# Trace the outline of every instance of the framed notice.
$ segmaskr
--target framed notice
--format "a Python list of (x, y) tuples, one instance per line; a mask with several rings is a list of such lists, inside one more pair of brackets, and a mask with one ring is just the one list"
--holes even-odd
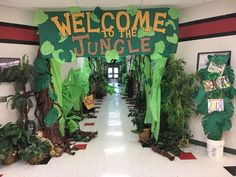
[(198, 53), (197, 60), (197, 65), (196, 69), (197, 71), (201, 69), (206, 67), (206, 65), (209, 61), (208, 60), (208, 55), (213, 55), (217, 54), (222, 55), (229, 55), (229, 59), (227, 64), (230, 65), (231, 53), (231, 51), (218, 51), (214, 52), (204, 52)]

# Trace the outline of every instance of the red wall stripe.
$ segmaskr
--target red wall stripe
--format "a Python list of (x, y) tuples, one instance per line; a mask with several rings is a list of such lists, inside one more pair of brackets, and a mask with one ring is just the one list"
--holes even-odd
[(5, 39), (10, 40), (25, 41), (38, 42), (39, 40), (37, 33), (36, 35), (37, 31), (34, 29), (28, 29), (15, 27), (5, 26), (0, 26), (0, 39), (4, 40)]
[(234, 32), (234, 30), (236, 35), (236, 17), (232, 17), (232, 18), (217, 20), (206, 22), (202, 22), (197, 24), (193, 24), (185, 26), (180, 26), (179, 38), (181, 39), (190, 38), (204, 36), (216, 34), (221, 34), (223, 33)]
[[(182, 41), (198, 39), (202, 39), (210, 37), (215, 37), (227, 35), (236, 35), (236, 14), (228, 14), (228, 15), (210, 18), (211, 19), (206, 19), (190, 22), (184, 24), (180, 24), (179, 39), (179, 41)], [(8, 42), (6, 41), (13, 43), (33, 43), (37, 45), (38, 45), (39, 39), (38, 35), (37, 34), (37, 28), (28, 26), (22, 25), (13, 24), (0, 22), (0, 42)]]

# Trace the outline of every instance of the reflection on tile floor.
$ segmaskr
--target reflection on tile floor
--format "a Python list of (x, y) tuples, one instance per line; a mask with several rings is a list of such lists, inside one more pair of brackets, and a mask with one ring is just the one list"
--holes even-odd
[[(225, 154), (223, 159), (220, 161), (216, 161), (212, 160), (207, 157), (205, 148), (193, 145), (184, 150), (187, 152), (191, 152), (196, 156), (197, 160), (185, 161), (178, 158), (172, 161), (155, 153), (148, 148), (142, 148), (138, 140), (138, 135), (131, 133), (133, 126), (128, 117), (128, 109), (126, 104), (119, 94), (113, 94), (115, 95), (105, 97), (101, 104), (97, 119), (87, 119), (80, 123), (83, 131), (94, 131), (98, 130), (98, 137), (88, 143), (86, 150), (79, 151), (73, 156), (65, 154), (58, 158), (52, 158), (47, 165), (31, 166), (22, 162), (18, 162), (10, 166), (0, 166), (0, 174), (4, 174), (4, 177), (228, 177), (232, 176), (229, 172), (224, 169), (223, 166), (233, 166), (236, 162), (236, 156), (228, 154)], [(85, 127), (82, 125), (86, 122), (94, 122), (95, 126), (89, 127)]]

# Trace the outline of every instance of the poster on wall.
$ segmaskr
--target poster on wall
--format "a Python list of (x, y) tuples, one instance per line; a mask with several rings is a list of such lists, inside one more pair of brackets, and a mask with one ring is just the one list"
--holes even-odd
[(222, 89), (230, 87), (230, 82), (228, 76), (226, 75), (227, 76), (222, 76), (218, 77), (216, 81), (217, 85), (218, 88)]
[(225, 64), (221, 65), (218, 65), (213, 62), (210, 62), (208, 69), (208, 72), (215, 73), (219, 73), (217, 74), (222, 75), (224, 71), (226, 65)]
[(84, 99), (84, 103), (87, 109), (89, 110), (93, 108), (94, 108), (94, 99), (93, 95), (89, 95), (91, 96), (86, 96)]
[(224, 111), (224, 100), (222, 99), (208, 99), (208, 113), (211, 113), (215, 111), (220, 112)]
[[(179, 13), (177, 10), (170, 8), (135, 9), (113, 10), (103, 10), (98, 7), (91, 11), (81, 11), (75, 12), (70, 11), (46, 12), (40, 12), (44, 19), (39, 26), (40, 49), (43, 57), (60, 59), (60, 60), (69, 62), (78, 57), (103, 57), (117, 59), (124, 56), (130, 55), (160, 53), (165, 56), (167, 56), (171, 53), (175, 53), (177, 48), (179, 28), (178, 21)], [(154, 56), (159, 56), (158, 54)]]
[(203, 85), (206, 92), (212, 91), (217, 89), (216, 84), (216, 82), (212, 80), (205, 80), (207, 81), (203, 81)]

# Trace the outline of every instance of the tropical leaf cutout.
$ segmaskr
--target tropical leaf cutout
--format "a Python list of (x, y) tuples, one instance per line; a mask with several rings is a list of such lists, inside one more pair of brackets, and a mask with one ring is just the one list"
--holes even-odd
[(47, 41), (43, 42), (43, 43), (40, 48), (41, 53), (46, 56), (50, 54), (54, 51), (54, 47), (51, 43), (50, 41)]
[(35, 25), (39, 25), (45, 23), (48, 19), (48, 15), (45, 13), (43, 12), (45, 11), (40, 10), (36, 11), (36, 12), (33, 18), (33, 22)]
[(46, 75), (40, 75), (35, 78), (35, 90), (33, 91), (37, 92), (41, 91), (48, 87), (51, 80), (51, 78), (49, 74), (44, 74)]
[(58, 120), (58, 110), (56, 108), (52, 107), (47, 113), (44, 118), (44, 124), (47, 126), (45, 127), (50, 127), (54, 125)]
[(72, 119), (70, 121), (69, 119), (68, 126), (69, 132), (72, 133), (79, 129), (79, 124), (78, 126), (77, 122)]

